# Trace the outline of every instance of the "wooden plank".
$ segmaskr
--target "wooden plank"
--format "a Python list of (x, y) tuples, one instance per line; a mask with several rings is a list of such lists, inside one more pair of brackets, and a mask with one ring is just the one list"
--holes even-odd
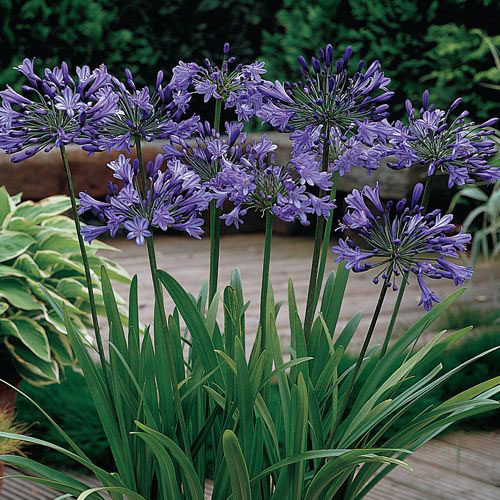
[(498, 487), (500, 486), (500, 439), (498, 439), (495, 448), (491, 448), (489, 454), (481, 450), (474, 451), (468, 448), (469, 443), (475, 441), (474, 434), (467, 434), (462, 437), (463, 444), (455, 444), (449, 443), (443, 440), (437, 439), (428, 443), (417, 452), (415, 456), (419, 462), (424, 462), (428, 464), (439, 464), (448, 471), (458, 474), (463, 477), (468, 477)]
[(422, 499), (430, 499), (455, 500), (459, 499), (468, 500), (498, 500), (500, 497), (500, 488), (468, 477), (465, 477), (446, 468), (446, 464), (441, 464), (437, 460), (432, 463), (428, 463), (418, 459), (417, 453), (406, 461), (414, 467), (413, 473), (400, 467), (393, 470), (389, 475), (390, 479), (396, 483), (410, 487), (416, 491), (420, 492)]
[(478, 453), (485, 457), (485, 459), (499, 459), (500, 451), (500, 432), (496, 431), (494, 432), (460, 432), (449, 434), (445, 434), (439, 437), (439, 440), (456, 446), (458, 449), (467, 450)]

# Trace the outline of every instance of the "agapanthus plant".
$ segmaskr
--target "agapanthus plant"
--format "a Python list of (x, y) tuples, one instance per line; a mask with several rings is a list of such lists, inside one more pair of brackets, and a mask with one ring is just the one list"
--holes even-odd
[[(256, 499), (313, 498), (361, 498), (400, 461), (458, 420), (500, 407), (494, 399), (500, 387), (494, 378), (418, 412), (400, 433), (394, 429), (418, 400), (476, 358), (438, 376), (435, 359), (469, 330), (438, 335), (419, 349), (415, 344), (426, 328), (464, 292), (463, 288), (445, 299), (411, 326), (386, 352), (367, 351), (387, 290), (415, 274), (426, 310), (438, 299), (429, 289), (426, 279), (449, 278), (460, 284), (471, 277), (471, 270), (450, 261), (464, 251), (470, 236), (454, 232), (451, 216), (425, 211), (421, 184), (416, 187), (410, 202), (381, 203), (377, 187), (350, 194), (343, 226), (352, 229), (364, 243), (362, 249), (346, 239), (337, 246), (342, 263), (327, 279), (319, 316), (313, 317), (323, 271), (317, 265), (318, 253), (314, 253), (306, 316), (302, 323), (291, 279), (289, 283), (290, 362), (283, 360), (277, 320), (280, 307), (274, 302), (269, 276), (273, 217), (304, 222), (316, 214), (318, 229), (333, 209), (334, 177), (361, 163), (372, 170), (376, 165), (372, 155), (386, 154), (380, 146), (392, 139), (393, 129), (384, 120), (387, 81), (377, 63), (348, 77), (349, 49), (335, 66), (331, 45), (312, 61), (312, 70), (300, 59), (305, 75), (302, 84), (281, 86), (260, 81), (261, 66), (240, 90), (234, 90), (229, 66), (200, 72), (189, 64), (175, 71), (171, 92), (163, 85), (161, 72), (154, 90), (137, 90), (129, 72), (127, 88), (113, 79), (104, 88), (118, 108), (93, 130), (84, 119), (78, 121), (88, 149), (136, 148), (137, 161), (121, 156), (109, 165), (120, 185), (111, 184), (108, 197), (101, 202), (81, 193), (80, 212), (93, 211), (103, 225), (83, 228), (87, 239), (123, 228), (130, 239), (147, 246), (155, 302), (153, 324), (141, 331), (137, 275), (130, 284), (128, 330), (124, 331), (107, 270), (101, 272), (102, 295), (109, 326), (109, 341), (99, 363), (85, 345), (64, 301), (56, 312), (64, 319), (66, 333), (86, 379), (113, 455), (115, 467), (111, 474), (96, 466), (59, 427), (72, 452), (31, 437), (17, 437), (56, 449), (89, 468), (100, 484), (96, 488), (23, 457), (2, 457), (2, 461), (35, 472), (29, 480), (49, 485), (67, 495), (102, 498), (106, 495), (155, 500), (162, 498), (203, 498), (208, 478), (214, 481), (214, 498)], [(223, 219), (237, 225), (250, 207), (265, 216), (266, 228), (262, 275), (259, 328), (251, 333), (246, 320), (247, 306), (238, 269), (222, 294), (217, 293), (218, 229), (220, 207), (224, 201), (235, 206)], [(196, 299), (171, 276), (157, 267), (152, 228), (178, 228), (198, 237), (202, 229), (199, 214), (210, 201), (211, 279)], [(245, 147), (241, 124), (227, 124), (227, 139), (218, 134), (222, 105), (231, 106), (231, 99), (255, 98), (254, 90), (267, 106), (268, 116), (285, 130), (294, 129), (294, 160), (287, 165), (275, 165), (273, 143), (265, 138)], [(375, 281), (384, 283), (357, 362), (345, 353), (361, 321), (358, 313), (343, 327), (339, 317), (350, 268), (360, 272), (370, 267), (380, 271)], [(214, 127), (189, 120), (184, 130), (175, 95), (186, 105), (190, 90), (215, 98)], [(60, 143), (94, 317), (96, 310), (65, 148)], [(141, 141), (170, 137), (165, 156), (144, 164)], [(69, 94), (63, 100), (54, 98), (54, 107), (74, 119), (79, 105)], [(25, 273), (34, 284), (32, 262), (9, 271)], [(58, 265), (58, 253), (44, 246), (43, 257)], [(176, 304), (169, 315), (165, 306), (162, 286)], [(327, 232), (317, 232), (315, 252), (322, 237), (329, 248)], [(250, 334), (256, 336), (250, 357), (246, 349)], [(413, 376), (427, 365), (432, 365), (424, 376)], [(309, 186), (320, 190), (319, 196), (308, 193)], [(216, 308), (222, 303), (223, 324)], [(12, 227), (26, 222), (11, 219)], [(211, 453), (213, 467), (206, 467)], [(99, 339), (99, 323), (93, 325)], [(186, 140), (193, 131), (193, 144)]]
[(333, 251), (338, 255), (336, 261), (345, 260), (347, 269), (359, 272), (375, 269), (379, 271), (373, 279), (374, 283), (381, 281), (385, 287), (398, 288), (397, 279), (408, 272), (415, 274), (421, 293), (420, 303), (426, 310), (430, 310), (434, 302), (439, 302), (439, 297), (430, 290), (425, 278), (436, 279), (445, 278), (454, 280), (455, 284), (459, 285), (472, 278), (473, 273), (471, 268), (448, 261), (447, 257), (458, 258), (471, 240), (470, 234), (456, 233), (452, 214), (442, 215), (438, 209), (426, 213), (420, 204), (423, 192), (423, 184), (416, 184), (410, 202), (403, 198), (395, 204), (390, 201), (385, 203), (380, 200), (378, 184), (374, 189), (366, 185), (361, 191), (355, 190), (346, 197), (347, 211), (342, 220), (340, 229), (352, 231), (364, 241), (361, 247), (348, 238), (338, 240), (339, 244), (333, 247)]
[(397, 159), (389, 163), (389, 167), (396, 169), (408, 168), (414, 166), (424, 166), (427, 170), (427, 175), (432, 176), (437, 170), (448, 174), (448, 187), (474, 183), (477, 180), (494, 182), (500, 178), (500, 168), (490, 165), (489, 160), (496, 152), (495, 142), (487, 138), (495, 132), (489, 128), (499, 120), (495, 117), (479, 125), (467, 119), (468, 111), (461, 112), (455, 119), (451, 116), (461, 102), (460, 98), (456, 99), (446, 111), (435, 108), (429, 101), (429, 93), (427, 89), (423, 95), (421, 109), (414, 108), (410, 100), (406, 100), (407, 124), (397, 120), (394, 125), (395, 131), (392, 138), (381, 147), (387, 156), (393, 156)]
[(87, 65), (76, 69), (77, 79), (70, 75), (67, 64), (63, 62), (60, 67), (46, 68), (42, 78), (35, 74), (33, 60), (25, 59), (17, 68), (29, 81), (23, 86), (26, 96), (19, 94), (9, 86), (0, 93), (2, 104), (0, 108), (0, 148), (10, 154), (13, 162), (19, 162), (32, 156), (42, 150), (46, 152), (56, 147), (74, 142), (81, 142), (83, 136), (95, 134), (102, 120), (116, 111), (117, 98), (111, 91), (110, 83), (112, 77), (108, 74), (105, 65), (91, 71)]
[(162, 70), (158, 72), (154, 88), (145, 87), (138, 89), (134, 81), (131, 71), (127, 68), (125, 72), (127, 85), (120, 81), (115, 77), (111, 78), (112, 98), (117, 104), (115, 111), (99, 122), (99, 127), (94, 134), (90, 134), (82, 148), (90, 152), (116, 149), (129, 151), (139, 140), (150, 142), (157, 139), (167, 139), (173, 134), (182, 137), (189, 137), (198, 123), (198, 117), (194, 115), (185, 120), (181, 120), (182, 115), (188, 110), (191, 94), (182, 90), (177, 89), (173, 90), (169, 85), (163, 85), (164, 74)]
[(121, 181), (121, 187), (111, 182), (109, 188), (109, 193), (105, 201), (98, 201), (86, 193), (80, 193), (79, 216), (89, 211), (99, 218), (103, 225), (97, 226), (85, 225), (82, 230), (85, 239), (89, 242), (105, 233), (115, 236), (119, 229), (125, 229), (128, 239), (134, 239), (138, 245), (143, 245), (146, 238), (151, 238), (153, 227), (164, 231), (171, 229), (183, 231), (196, 238), (201, 238), (203, 221), (199, 213), (207, 208), (209, 199), (205, 189), (200, 184), (200, 178), (177, 160), (165, 161), (163, 155), (159, 154), (154, 161), (150, 161), (146, 166), (146, 173), (149, 187), (146, 193), (141, 192), (138, 161), (133, 162), (122, 154), (107, 165), (114, 172), (112, 176)]
[(202, 95), (206, 104), (211, 98), (223, 102), (226, 108), (234, 108), (239, 120), (248, 121), (250, 117), (254, 116), (257, 109), (259, 109), (262, 102), (262, 95), (256, 89), (256, 85), (263, 83), (262, 75), (266, 73), (263, 62), (256, 62), (245, 65), (239, 64), (234, 56), (228, 57), (230, 48), (229, 44), (225, 42), (223, 60), (220, 66), (214, 64), (206, 58), (203, 67), (194, 62), (186, 63), (182, 61), (173, 69), (173, 76), (169, 85), (174, 89), (184, 92), (191, 90), (195, 93)]

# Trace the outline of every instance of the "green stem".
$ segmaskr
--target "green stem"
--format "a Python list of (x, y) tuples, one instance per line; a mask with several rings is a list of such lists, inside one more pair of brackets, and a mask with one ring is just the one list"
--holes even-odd
[[(404, 293), (408, 282), (409, 272), (408, 272), (403, 275), (402, 282), (398, 294), (391, 316), (389, 325), (379, 357), (380, 360), (385, 354), (388, 348), (399, 312)], [(433, 176), (429, 176), (426, 181), (422, 198), (421, 205), (425, 210), (428, 204), (431, 191), (432, 190)]]
[(216, 132), (219, 132), (222, 109), (222, 100), (218, 99), (217, 99), (215, 104), (214, 121), (214, 128)]
[(425, 209), (427, 208), (432, 187), (434, 176), (429, 176), (426, 181), (423, 194), (422, 197), (421, 206)]
[[(312, 259), (306, 307), (306, 311), (304, 325), (304, 333), (307, 342), (311, 329), (316, 305), (315, 301), (317, 284), (319, 261), (323, 236), (324, 221), (324, 217), (318, 216), (317, 218)], [(322, 163), (321, 170), (326, 171), (328, 167), (329, 141), (329, 128), (327, 125), (326, 129), (323, 147)], [(323, 194), (320, 191), (320, 196)]]
[(111, 386), (109, 383), (106, 360), (98, 318), (94, 294), (90, 267), (84, 241), (81, 232), (81, 228), (72, 178), (66, 151), (64, 144), (60, 144), (60, 151), (63, 163), (68, 188), (70, 196), (73, 217), (79, 244), (85, 275), (93, 325), (97, 344), (97, 348), (103, 371), (106, 384), (109, 390)]
[[(189, 457), (190, 451), (186, 422), (184, 416), (175, 367), (175, 359), (170, 340), (165, 341), (168, 368), (170, 372), (171, 383), (175, 408), (179, 424), (184, 451)], [(167, 320), (165, 312), (163, 293), (156, 271), (158, 270), (154, 243), (154, 239), (152, 236), (146, 239), (149, 262), (154, 291), (156, 307), (160, 317), (163, 333), (167, 335), (168, 329)], [(146, 174), (142, 154), (141, 139), (136, 137), (135, 144), (138, 158), (143, 197), (147, 196)]]
[[(217, 291), (218, 281), (219, 262), (220, 252), (220, 210), (216, 206), (216, 201), (212, 200), (210, 203), (209, 213), (210, 223), (210, 263), (209, 286), (209, 307)], [(214, 130), (219, 133), (222, 108), (222, 100), (216, 100), (214, 119)]]
[(387, 350), (394, 328), (397, 317), (408, 280), (409, 273), (405, 273), (402, 280), (396, 301), (391, 317), (388, 329), (385, 336), (382, 348), (379, 357), (380, 360), (384, 356)]
[(261, 285), (260, 308), (261, 343), (261, 350), (266, 349), (266, 337), (267, 311), (267, 306), (269, 282), (269, 275), (272, 237), (272, 232), (273, 216), (268, 210), (265, 217), (265, 238)]
[[(321, 291), (329, 249), (332, 226), (333, 226), (334, 210), (332, 210), (327, 221), (325, 228), (322, 247), (319, 267), (317, 281), (314, 308), (317, 305)], [(330, 193), (330, 201), (334, 202), (336, 198), (337, 184), (338, 172), (334, 172), (332, 180), (332, 185)]]
[(210, 263), (209, 286), (209, 307), (217, 291), (220, 250), (220, 210), (216, 206), (216, 200), (211, 200), (209, 208), (210, 230)]
[(387, 281), (383, 282), (375, 310), (373, 314), (371, 322), (361, 350), (359, 355), (347, 389), (344, 396), (342, 406), (337, 419), (335, 420), (339, 423), (346, 409), (358, 375), (364, 358), (374, 331), (386, 294), (388, 287)]

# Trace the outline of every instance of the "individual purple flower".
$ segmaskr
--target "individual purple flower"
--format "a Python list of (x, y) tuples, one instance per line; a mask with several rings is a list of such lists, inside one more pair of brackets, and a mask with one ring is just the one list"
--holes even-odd
[(149, 221), (145, 218), (139, 216), (135, 216), (132, 220), (127, 221), (123, 224), (127, 232), (127, 239), (135, 239), (137, 245), (142, 246), (145, 242), (145, 238), (148, 238), (152, 236), (152, 234), (148, 229), (149, 225)]
[(103, 226), (86, 226), (81, 230), (84, 237), (88, 243), (107, 231), (113, 238), (119, 229), (125, 229), (128, 239), (134, 239), (138, 245), (144, 244), (145, 238), (152, 237), (152, 229), (156, 228), (165, 231), (172, 229), (187, 232), (190, 236), (201, 238), (203, 219), (199, 214), (207, 208), (210, 199), (198, 176), (174, 158), (166, 162), (164, 156), (160, 154), (146, 165), (147, 184), (145, 193), (138, 171), (138, 165), (130, 166), (130, 160), (121, 155), (117, 160), (111, 162), (107, 165), (115, 172), (114, 176), (122, 182), (122, 187), (110, 183), (108, 196), (104, 202), (96, 200), (86, 193), (80, 193), (79, 215), (90, 211), (102, 222)]
[(424, 208), (419, 205), (423, 191), (423, 185), (416, 184), (409, 205), (405, 197), (395, 204), (391, 201), (384, 203), (380, 200), (378, 184), (375, 188), (365, 186), (361, 191), (355, 190), (346, 197), (347, 209), (340, 226), (342, 230), (351, 230), (363, 243), (357, 246), (350, 238), (339, 239), (339, 244), (331, 248), (337, 256), (336, 261), (344, 260), (347, 268), (359, 273), (371, 269), (380, 269), (373, 281), (378, 284), (381, 276), (384, 286), (392, 286), (395, 291), (398, 287), (397, 282), (399, 277), (407, 273), (414, 273), (422, 294), (419, 304), (423, 304), (427, 311), (440, 299), (428, 288), (425, 278), (436, 279), (444, 278), (453, 279), (457, 286), (472, 278), (472, 269), (449, 261), (445, 257), (457, 258), (466, 250), (465, 245), (471, 241), (471, 236), (462, 232), (454, 234), (455, 227), (452, 221), (453, 215), (442, 216), (438, 209), (426, 214)]
[(95, 134), (102, 120), (115, 111), (116, 99), (111, 92), (111, 77), (104, 66), (91, 70), (86, 66), (76, 69), (78, 78), (74, 79), (69, 73), (67, 64), (63, 62), (60, 67), (45, 70), (43, 78), (35, 74), (33, 62), (26, 58), (22, 64), (15, 68), (27, 78), (28, 83), (22, 87), (28, 97), (19, 94), (9, 87), (0, 92), (2, 103), (0, 110), (0, 148), (12, 156), (12, 162), (20, 162), (34, 155), (40, 151), (48, 151), (56, 147), (74, 142), (80, 144), (87, 136)]
[(325, 50), (319, 49), (318, 58), (312, 57), (310, 66), (301, 55), (298, 59), (302, 72), (302, 79), (294, 83), (286, 82), (282, 84), (278, 81), (273, 84), (258, 85), (257, 88), (263, 96), (264, 101), (257, 113), (258, 117), (281, 131), (306, 130), (309, 126), (323, 130), (335, 128), (339, 134), (348, 130), (354, 122), (366, 120), (379, 121), (387, 116), (387, 102), (394, 94), (386, 89), (390, 81), (380, 70), (380, 65), (377, 60), (365, 70), (363, 62), (359, 63), (355, 72), (350, 72), (348, 66), (352, 51), (349, 46), (335, 65), (333, 58), (333, 48), (329, 43)]
[(183, 90), (178, 89), (174, 90), (168, 85), (163, 84), (164, 73), (159, 70), (154, 89), (147, 88), (137, 89), (130, 70), (125, 69), (126, 85), (113, 77), (111, 81), (113, 97), (117, 103), (115, 111), (102, 120), (94, 134), (89, 135), (86, 140), (80, 142), (85, 150), (91, 152), (109, 150), (124, 150), (129, 152), (138, 139), (150, 142), (157, 139), (167, 139), (174, 134), (181, 137), (189, 137), (196, 127), (199, 119), (196, 115), (184, 120), (180, 120), (188, 107), (190, 95)]
[(417, 166), (426, 167), (428, 176), (432, 176), (437, 170), (448, 174), (448, 187), (474, 183), (477, 179), (492, 182), (500, 179), (500, 168), (488, 164), (489, 160), (497, 151), (494, 142), (487, 137), (495, 133), (490, 127), (498, 121), (495, 117), (479, 125), (467, 120), (468, 114), (466, 110), (452, 120), (453, 111), (461, 104), (461, 99), (456, 99), (447, 111), (439, 110), (429, 103), (429, 92), (425, 90), (420, 110), (415, 109), (410, 101), (406, 100), (406, 109), (408, 117), (408, 124), (398, 121), (394, 124), (395, 132), (390, 140), (384, 143), (380, 149), (387, 156), (396, 158), (387, 165), (395, 170)]
[(255, 87), (263, 83), (262, 75), (266, 73), (263, 62), (257, 62), (247, 65), (236, 64), (236, 57), (228, 57), (230, 48), (227, 42), (224, 46), (223, 62), (220, 67), (213, 64), (206, 58), (205, 65), (201, 66), (195, 63), (185, 63), (181, 61), (173, 70), (173, 76), (169, 84), (172, 89), (184, 92), (192, 89), (194, 93), (202, 95), (205, 103), (211, 99), (222, 100), (226, 108), (234, 108), (239, 120), (246, 121), (255, 114), (262, 102), (262, 96)]
[(309, 224), (308, 215), (314, 213), (327, 217), (335, 205), (326, 197), (319, 198), (306, 191), (306, 184), (317, 185), (313, 181), (317, 180), (325, 188), (330, 187), (328, 172), (323, 176), (315, 176), (306, 165), (297, 170), (291, 162), (285, 165), (275, 165), (273, 152), (277, 147), (264, 136), (259, 141), (255, 141), (247, 146), (237, 162), (226, 160), (221, 171), (214, 180), (212, 190), (213, 196), (221, 207), (223, 201), (227, 200), (233, 204), (234, 208), (228, 213), (221, 216), (227, 225), (235, 224), (237, 228), (242, 222), (242, 217), (247, 213), (248, 209), (252, 209), (263, 214), (269, 212), (286, 222), (298, 220), (305, 225)]

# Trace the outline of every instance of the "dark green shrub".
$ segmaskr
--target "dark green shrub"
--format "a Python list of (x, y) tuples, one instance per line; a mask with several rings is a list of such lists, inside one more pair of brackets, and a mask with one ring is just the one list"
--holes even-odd
[[(455, 0), (436, 1), (410, 0), (321, 0), (315, 3), (304, 0), (284, 0), (284, 7), (275, 14), (278, 27), (264, 33), (263, 55), (269, 65), (273, 77), (288, 79), (298, 75), (297, 55), (303, 53), (306, 47), (319, 47), (330, 41), (341, 51), (348, 44), (352, 45), (356, 56), (367, 61), (380, 60), (386, 73), (393, 79), (392, 88), (397, 94), (393, 102), (393, 108), (396, 114), (400, 113), (405, 98), (419, 99), (422, 92), (426, 87), (432, 88), (432, 99), (438, 106), (444, 106), (460, 95), (465, 96), (465, 103), (473, 115), (481, 118), (489, 115), (496, 104), (497, 98), (493, 89), (480, 86), (479, 82), (487, 80), (494, 82), (498, 77), (492, 70), (493, 63), (490, 51), (478, 35), (470, 31), (474, 28), (479, 28), (492, 35), (497, 31), (496, 21), (500, 13), (499, 3), (486, 0), (474, 0), (466, 2)], [(494, 37), (494, 43), (500, 43), (500, 37)]]

